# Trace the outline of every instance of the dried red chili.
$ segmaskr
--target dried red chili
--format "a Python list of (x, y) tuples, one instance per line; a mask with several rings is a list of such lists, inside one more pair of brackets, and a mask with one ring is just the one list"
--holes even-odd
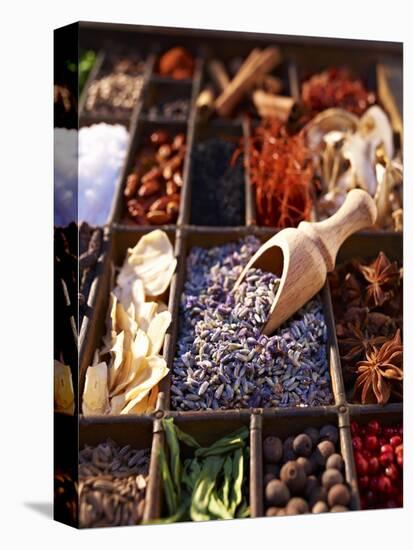
[(340, 107), (357, 115), (361, 115), (369, 106), (375, 102), (375, 97), (373, 93), (367, 91), (361, 80), (353, 77), (348, 70), (341, 68), (331, 68), (320, 73), (314, 75), (302, 84), (302, 101), (305, 107), (313, 113), (319, 112), (332, 107)]
[(249, 154), (249, 174), (251, 182), (255, 189), (257, 221), (259, 225), (281, 228), (297, 226), (302, 220), (309, 220), (311, 211), (314, 169), (310, 153), (305, 144), (301, 134), (293, 136), (288, 135), (285, 125), (275, 119), (267, 119), (255, 131), (248, 144)]

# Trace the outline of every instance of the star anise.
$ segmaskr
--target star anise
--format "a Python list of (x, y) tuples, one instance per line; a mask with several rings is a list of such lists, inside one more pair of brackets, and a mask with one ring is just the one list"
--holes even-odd
[(366, 353), (366, 360), (358, 362), (356, 366), (357, 376), (354, 390), (356, 395), (360, 394), (361, 402), (365, 404), (377, 403), (383, 405), (389, 401), (392, 393), (401, 396), (401, 389), (403, 378), (403, 347), (400, 336), (400, 332), (398, 329), (393, 338), (385, 343), (379, 348), (375, 347)]
[(361, 355), (367, 354), (375, 345), (379, 345), (386, 342), (387, 338), (383, 336), (370, 337), (365, 330), (362, 329), (360, 323), (352, 324), (353, 323), (348, 323), (345, 330), (344, 337), (339, 338), (340, 349), (342, 347), (347, 350), (346, 355), (342, 356), (342, 359), (349, 361), (357, 358)]
[(359, 268), (364, 277), (369, 284), (366, 289), (367, 298), (367, 302), (379, 306), (383, 305), (388, 300), (392, 298), (393, 294), (393, 287), (400, 281), (400, 272), (396, 262), (391, 263), (387, 257), (383, 252), (380, 252), (378, 256), (374, 262), (368, 266), (360, 266)]

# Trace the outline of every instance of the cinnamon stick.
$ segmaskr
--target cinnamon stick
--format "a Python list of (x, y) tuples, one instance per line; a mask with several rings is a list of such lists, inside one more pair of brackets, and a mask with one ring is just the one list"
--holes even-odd
[(215, 107), (219, 115), (224, 117), (229, 116), (236, 105), (247, 91), (248, 92), (257, 80), (264, 74), (268, 73), (277, 65), (281, 62), (281, 55), (279, 49), (275, 47), (269, 47), (261, 51), (253, 50), (249, 55), (235, 76), (225, 89), (220, 95), (215, 102)]
[(208, 70), (211, 78), (218, 89), (221, 93), (227, 87), (230, 81), (229, 77), (223, 63), (217, 60), (211, 60), (208, 65)]

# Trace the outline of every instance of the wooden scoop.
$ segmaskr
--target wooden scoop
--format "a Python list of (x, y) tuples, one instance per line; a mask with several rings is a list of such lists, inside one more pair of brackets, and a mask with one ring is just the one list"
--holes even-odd
[(315, 223), (301, 222), (297, 228), (288, 228), (281, 231), (263, 244), (251, 259), (241, 274), (235, 286), (239, 285), (250, 268), (255, 267), (275, 274), (281, 277), (280, 285), (263, 330), (264, 334), (269, 335), (314, 296), (323, 286), (328, 272), (334, 269), (337, 252), (344, 241), (354, 232), (373, 225), (378, 215), (374, 201), (367, 192), (359, 189), (353, 189), (347, 195), (344, 203), (334, 215), (324, 221)]

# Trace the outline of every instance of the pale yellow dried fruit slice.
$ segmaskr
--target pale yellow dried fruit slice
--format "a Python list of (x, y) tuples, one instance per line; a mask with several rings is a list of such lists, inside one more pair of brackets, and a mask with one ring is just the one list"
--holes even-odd
[(152, 297), (160, 296), (165, 293), (169, 286), (177, 264), (177, 260), (174, 258), (169, 264), (167, 268), (161, 272), (156, 276), (150, 279), (144, 280), (145, 290), (148, 296), (154, 296)]
[(141, 307), (145, 302), (145, 292), (143, 283), (141, 279), (135, 279), (132, 284), (131, 288), (131, 292), (132, 302), (135, 308), (135, 320), (138, 321), (138, 317), (139, 311)]
[(141, 307), (138, 313), (138, 322), (139, 328), (146, 333), (152, 320), (156, 314), (158, 306), (156, 302), (145, 302)]
[(173, 257), (173, 250), (172, 245), (166, 233), (159, 229), (157, 229), (143, 236), (138, 242), (133, 249), (128, 249), (128, 263), (131, 265), (141, 263), (144, 261), (155, 258), (160, 255), (171, 256)]
[(158, 385), (153, 388), (152, 389), (148, 397), (148, 399), (147, 408), (145, 412), (149, 414), (155, 411), (157, 402), (157, 398), (159, 393), (159, 385)]
[(121, 414), (142, 414), (146, 413), (148, 405), (149, 396), (147, 395), (141, 399), (137, 402), (133, 404), (131, 403), (122, 409)]
[(75, 401), (73, 385), (72, 374), (69, 366), (67, 366), (56, 360), (54, 362), (54, 411), (62, 413), (72, 415), (74, 414), (75, 405)]
[(149, 325), (147, 334), (150, 342), (150, 345), (148, 355), (155, 355), (159, 353), (162, 347), (167, 329), (170, 325), (172, 317), (170, 311), (166, 311), (157, 314), (152, 320)]
[[(133, 303), (129, 305), (132, 306), (133, 310), (125, 310), (124, 306), (120, 303), (118, 303), (116, 313), (116, 323), (118, 331), (124, 331), (129, 333), (134, 339), (136, 332), (137, 328), (137, 324), (135, 320), (135, 315)], [(134, 314), (130, 315), (129, 311)]]
[(86, 373), (82, 407), (85, 415), (104, 414), (108, 411), (109, 406), (108, 391), (108, 371), (106, 363), (103, 362), (95, 366), (88, 367)]
[(123, 391), (123, 390), (130, 382), (134, 377), (134, 373), (132, 372), (133, 356), (132, 352), (124, 349), (123, 354), (123, 360), (122, 364), (118, 370), (116, 375), (113, 381), (113, 386), (110, 387), (110, 397), (117, 395)]
[(145, 359), (145, 364), (143, 368), (141, 368), (133, 383), (133, 387), (129, 388), (126, 394), (126, 400), (136, 403), (144, 396), (148, 394), (151, 389), (163, 378), (166, 376), (169, 371), (167, 367), (166, 362), (162, 357), (156, 355), (154, 356), (150, 356)]
[(125, 407), (126, 403), (125, 397), (126, 393), (122, 393), (122, 394), (112, 397), (110, 401), (110, 410), (109, 414), (112, 415), (120, 415), (123, 408)]
[(133, 355), (134, 353), (135, 358), (142, 358), (147, 356), (148, 354), (150, 343), (148, 335), (141, 329), (139, 328), (137, 331), (132, 347)]
[(109, 386), (112, 391), (115, 388), (118, 374), (120, 370), (121, 366), (123, 362), (124, 342), (125, 334), (123, 330), (116, 337), (115, 342), (113, 346), (110, 351), (112, 355), (113, 362), (109, 370)]

